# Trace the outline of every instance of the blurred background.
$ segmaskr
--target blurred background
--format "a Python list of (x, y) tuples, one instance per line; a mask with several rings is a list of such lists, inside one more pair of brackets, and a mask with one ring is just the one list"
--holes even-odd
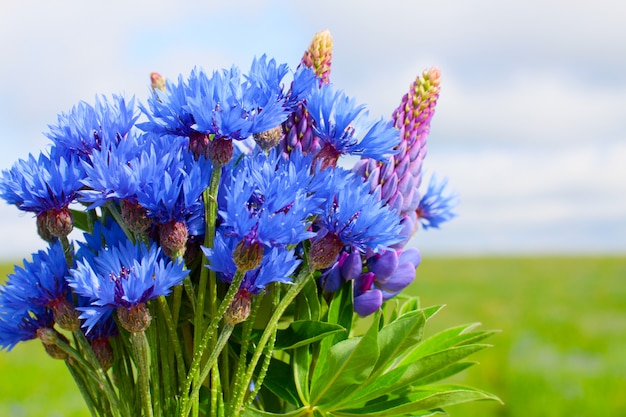
[[(64, 0), (45, 2), (25, 1), (0, 4), (0, 169), (8, 169), (19, 158), (38, 153), (50, 144), (43, 134), (58, 116), (82, 100), (93, 103), (97, 94), (122, 94), (144, 102), (150, 91), (149, 73), (156, 70), (167, 78), (186, 77), (195, 66), (210, 71), (235, 65), (248, 69), (253, 57), (264, 53), (295, 68), (315, 32), (330, 29), (334, 42), (331, 82), (368, 107), (373, 118), (389, 117), (417, 75), (427, 68), (438, 65), (442, 75), (441, 94), (431, 128), (425, 165), (426, 177), (448, 178), (450, 188), (459, 195), (458, 217), (438, 231), (420, 231), (412, 243), (421, 249), (424, 260), (411, 290), (426, 304), (449, 304), (433, 321), (432, 330), (473, 321), (503, 331), (491, 340), (495, 347), (476, 356), (482, 365), (468, 369), (461, 382), (483, 387), (501, 396), (506, 405), (484, 404), (451, 407), (450, 415), (553, 416), (625, 415), (626, 409), (626, 273), (626, 4), (618, 1), (513, 1), (435, 2), (388, 0), (383, 2), (319, 0), (315, 2), (243, 1), (94, 1)], [(0, 415), (49, 416), (87, 415), (64, 367), (45, 358), (35, 341), (8, 353), (0, 351)], [(44, 247), (37, 236), (33, 218), (3, 203), (0, 207), (0, 260), (7, 265), (2, 277), (13, 270), (12, 264)], [(16, 374), (25, 384), (15, 384)]]

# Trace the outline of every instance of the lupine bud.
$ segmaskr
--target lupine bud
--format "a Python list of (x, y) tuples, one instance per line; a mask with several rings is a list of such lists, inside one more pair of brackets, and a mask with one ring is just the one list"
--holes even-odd
[(153, 91), (159, 89), (157, 90), (165, 91), (166, 89), (166, 82), (165, 78), (158, 73), (153, 71), (150, 75), (151, 82), (151, 86)]
[(251, 305), (250, 301), (251, 295), (248, 291), (244, 289), (240, 289), (236, 294), (233, 300), (227, 309), (224, 315), (224, 320), (229, 324), (233, 326), (244, 321), (249, 317)]
[(147, 215), (147, 210), (137, 203), (134, 203), (124, 199), (121, 203), (121, 215), (124, 223), (128, 229), (137, 234), (141, 234), (146, 232), (152, 224), (152, 220)]
[(66, 237), (73, 229), (73, 222), (71, 214), (68, 207), (65, 207), (60, 209), (51, 209), (39, 215), (42, 219), (37, 221), (39, 222), (44, 226), (46, 231), (51, 235), (58, 237)]
[[(282, 143), (283, 151), (289, 153), (295, 150), (306, 154), (310, 153), (315, 154), (320, 150), (319, 139), (313, 134), (311, 126), (311, 118), (307, 111), (300, 103), (283, 124), (283, 130), (285, 134), (284, 140)], [(305, 52), (300, 64), (312, 69), (319, 80), (319, 86), (330, 83), (330, 72), (332, 57), (332, 39), (329, 31), (325, 30), (315, 35), (309, 47)]]
[(53, 313), (53, 317), (56, 324), (63, 329), (69, 331), (75, 331), (80, 328), (79, 313), (73, 305), (66, 299), (61, 299), (51, 303), (50, 307)]
[(184, 256), (186, 245), (188, 238), (188, 230), (186, 224), (183, 222), (172, 220), (172, 221), (159, 225), (159, 236), (161, 247), (166, 255), (173, 259)]
[(253, 137), (258, 146), (265, 151), (268, 151), (273, 148), (280, 143), (283, 137), (283, 129), (281, 125), (274, 128), (264, 132), (260, 133), (254, 133)]
[(149, 326), (151, 322), (151, 315), (145, 303), (141, 303), (134, 306), (126, 307), (118, 307), (116, 310), (119, 321), (122, 327), (129, 332), (134, 333), (145, 331)]
[(235, 264), (240, 271), (249, 271), (255, 269), (260, 265), (263, 258), (264, 251), (264, 247), (258, 243), (251, 243), (243, 240), (238, 243), (233, 252), (233, 259)]
[(328, 84), (330, 75), (332, 56), (333, 41), (329, 30), (324, 30), (315, 34), (308, 49), (305, 52), (302, 60), (302, 64), (309, 68), (313, 69), (315, 74), (320, 80), (320, 84), (323, 83)]

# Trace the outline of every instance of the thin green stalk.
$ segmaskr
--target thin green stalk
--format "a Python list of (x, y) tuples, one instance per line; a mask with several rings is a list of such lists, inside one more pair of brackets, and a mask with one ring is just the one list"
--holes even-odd
[[(278, 327), (276, 325), (274, 329), (273, 335), (271, 335), (268, 343), (265, 348), (264, 358), (259, 373), (255, 382), (253, 390), (250, 393), (248, 398), (249, 398), (247, 405), (250, 405), (256, 396), (260, 389), (262, 385), (268, 369), (273, 352)], [(279, 292), (275, 291), (272, 295), (273, 296), (272, 303), (274, 308), (277, 308)]]
[[(203, 367), (202, 371), (200, 373), (200, 380), (204, 380), (209, 374), (216, 363), (219, 356), (226, 345), (233, 330), (234, 326), (228, 323), (226, 323), (221, 331), (215, 346)], [(200, 384), (194, 386), (191, 395), (191, 403), (197, 401), (197, 397), (201, 386)], [(183, 410), (183, 415), (187, 415), (190, 410)], [(215, 413), (218, 411), (215, 408)], [(215, 404), (216, 408), (217, 404)]]
[(230, 415), (234, 417), (238, 417), (243, 409), (243, 405), (247, 391), (245, 387), (249, 386), (252, 380), (254, 370), (263, 352), (263, 351), (271, 336), (275, 333), (278, 322), (287, 308), (304, 287), (312, 274), (307, 264), (302, 270), (291, 287), (285, 295), (272, 315), (259, 341), (248, 366), (247, 371), (242, 381), (241, 389), (239, 389), (233, 402)]
[[(199, 346), (195, 349), (192, 363), (190, 367), (184, 384), (180, 392), (181, 400), (181, 410), (187, 409), (187, 404), (190, 400), (189, 395), (192, 385), (199, 371), (200, 365), (205, 352), (223, 315), (234, 298), (243, 280), (245, 273), (237, 271), (231, 283), (227, 292), (219, 306), (208, 327), (205, 331)], [(181, 416), (186, 417), (186, 415), (181, 412)]]
[(79, 389), (87, 407), (92, 417), (97, 417), (98, 415), (95, 410), (97, 409), (94, 399), (84, 380), (83, 376), (79, 369), (74, 367), (69, 360), (66, 360), (66, 365), (76, 384)]
[[(241, 340), (241, 345), (236, 372), (237, 378), (233, 381), (232, 394), (234, 395), (241, 389), (240, 385), (241, 381), (240, 375), (244, 375), (246, 370), (246, 366), (247, 352), (249, 347), (253, 325), (256, 318), (256, 315), (260, 307), (263, 297), (259, 296), (254, 298), (252, 302), (250, 315), (243, 325)], [(227, 403), (232, 403), (233, 398), (229, 395)]]
[[(174, 357), (172, 345), (173, 343), (169, 336), (169, 331), (165, 318), (164, 320), (165, 312), (161, 309), (160, 317), (158, 317), (156, 321), (158, 341), (156, 347), (158, 355), (153, 355), (160, 360), (160, 382), (163, 388), (162, 393), (162, 400), (164, 412), (163, 415), (169, 415), (168, 400), (175, 394), (172, 388), (174, 382), (172, 379), (172, 375), (174, 368)], [(161, 300), (157, 302), (161, 305)]]
[(140, 393), (143, 413), (145, 417), (153, 417), (153, 412), (150, 388), (149, 348), (145, 332), (132, 332), (130, 335), (130, 339), (133, 351), (133, 355), (138, 376), (137, 377), (138, 386)]
[[(158, 356), (154, 354), (149, 355), (151, 377), (150, 379), (151, 385), (151, 400), (153, 413), (158, 416), (162, 416), (161, 388), (162, 384), (161, 380), (162, 378), (160, 362)], [(158, 325), (149, 326), (145, 333), (147, 346), (157, 349), (158, 345), (157, 336)]]
[(165, 321), (171, 345), (173, 349), (177, 364), (176, 368), (178, 379), (181, 383), (185, 378), (185, 366), (180, 342), (176, 328), (176, 323), (172, 318), (166, 298), (163, 296), (159, 296), (158, 301), (162, 314)]
[(122, 218), (121, 214), (117, 208), (112, 201), (108, 201), (104, 206), (112, 216), (116, 222), (121, 227), (128, 239), (134, 242), (136, 241), (134, 235), (128, 228)]

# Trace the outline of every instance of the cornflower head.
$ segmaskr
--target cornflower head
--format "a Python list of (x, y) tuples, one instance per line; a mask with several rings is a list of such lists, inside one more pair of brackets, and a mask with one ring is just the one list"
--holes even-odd
[(293, 160), (284, 158), (280, 152), (272, 151), (267, 155), (261, 152), (244, 158), (240, 165), (225, 184), (222, 202), (219, 212), (222, 220), (221, 227), (227, 235), (238, 238), (240, 242), (235, 260), (239, 267), (249, 269), (257, 266), (264, 247), (284, 247), (297, 244), (313, 236), (309, 230), (310, 222), (309, 218), (317, 208), (318, 201), (310, 195), (308, 187), (310, 180), (309, 170), (310, 166), (300, 160), (303, 156), (294, 154)]
[(6, 295), (6, 287), (1, 286), (0, 289), (0, 349), (9, 351), (20, 342), (26, 341), (38, 338), (42, 329), (49, 330), (53, 330), (54, 322), (52, 311), (46, 308), (36, 307), (29, 308), (21, 307), (7, 306), (5, 301)]
[[(316, 88), (329, 84), (332, 55), (332, 39), (328, 30), (324, 30), (315, 34), (308, 49), (304, 53), (299, 68), (295, 75), (291, 90), (297, 96), (303, 96), (301, 88), (305, 83), (300, 82), (303, 78), (313, 76)], [(286, 154), (294, 150), (307, 154), (317, 154), (320, 149), (319, 138), (313, 133), (311, 117), (302, 102), (298, 102), (283, 124), (285, 135), (281, 148)]]
[(421, 73), (412, 84), (408, 93), (404, 95), (399, 106), (393, 113), (392, 117), (393, 125), (399, 130), (401, 139), (396, 148), (396, 154), (391, 156), (388, 160), (382, 162), (365, 158), (358, 162), (353, 169), (359, 175), (365, 178), (370, 185), (371, 192), (376, 193), (385, 204), (397, 209), (403, 218), (405, 243), (415, 231), (417, 226), (415, 212), (420, 200), (419, 188), (421, 184), (423, 159), (426, 155), (427, 145), (426, 141), (440, 90), (440, 74), (438, 68), (432, 68)]
[(182, 262), (171, 261), (164, 257), (161, 249), (154, 243), (149, 247), (142, 243), (134, 243), (127, 241), (115, 246), (107, 246), (98, 251), (97, 256), (77, 260), (77, 266), (69, 272), (68, 282), (77, 294), (89, 300), (89, 306), (77, 307), (81, 313), (80, 318), (85, 320), (83, 325), (89, 333), (99, 321), (106, 320), (108, 315), (115, 311), (122, 326), (130, 332), (137, 332), (147, 329), (152, 318), (145, 304), (149, 300), (170, 294), (172, 288), (180, 283), (188, 273), (183, 267)]
[(397, 131), (390, 122), (382, 121), (372, 122), (367, 119), (368, 113), (363, 105), (357, 105), (355, 98), (350, 98), (341, 91), (334, 91), (330, 85), (323, 85), (318, 89), (314, 89), (306, 99), (306, 107), (313, 121), (313, 133), (319, 137), (321, 147), (315, 158), (321, 162), (322, 167), (335, 166), (339, 157), (343, 155), (353, 155), (383, 161), (397, 152), (393, 149), (398, 145), (400, 138)]
[(70, 289), (65, 279), (69, 272), (62, 244), (58, 240), (50, 245), (47, 251), (40, 250), (32, 256), (32, 261), (23, 260), (23, 267), (16, 266), (13, 274), (9, 274), (5, 289), (5, 294), (3, 300), (5, 306), (11, 306), (15, 309), (23, 308), (34, 309), (48, 308), (52, 311), (55, 322), (62, 328), (69, 331), (73, 331), (79, 329), (78, 313), (74, 307)]
[(438, 182), (435, 176), (432, 176), (429, 183), (426, 193), (422, 197), (416, 210), (417, 219), (424, 229), (433, 228), (438, 228), (441, 224), (450, 220), (457, 215), (452, 211), (458, 203), (458, 197), (454, 194), (445, 195), (445, 189), (447, 185), (447, 180)]
[(137, 197), (138, 204), (146, 210), (146, 214), (157, 224), (160, 242), (168, 256), (176, 257), (183, 256), (188, 236), (188, 229), (185, 220), (191, 215), (203, 192), (208, 186), (212, 170), (210, 162), (202, 156), (196, 161), (190, 153), (181, 149), (176, 152), (170, 153), (164, 158), (148, 158), (149, 162), (154, 160), (159, 168), (155, 170), (154, 165), (147, 163), (143, 166), (147, 172), (154, 174), (142, 189), (138, 190)]
[(37, 217), (40, 235), (48, 240), (51, 235), (55, 237), (65, 237), (71, 232), (73, 225), (68, 206), (75, 199), (77, 190), (81, 187), (81, 180), (84, 174), (76, 158), (71, 157), (67, 159), (63, 157), (51, 158), (41, 153), (37, 159), (30, 154), (27, 160), (20, 160), (9, 170), (4, 170), (0, 179), (0, 195), (7, 203), (16, 205), (20, 210), (34, 213)]
[[(250, 302), (250, 298), (263, 292), (271, 282), (292, 283), (291, 276), (301, 262), (294, 256), (294, 250), (278, 247), (264, 247), (261, 253), (261, 260), (257, 266), (246, 271), (243, 280), (233, 301), (226, 314), (226, 320), (233, 324), (243, 321), (248, 317)], [(213, 249), (202, 248), (209, 262), (207, 268), (217, 272), (220, 280), (228, 283), (232, 282), (237, 269), (233, 255), (238, 245), (238, 239), (226, 236), (220, 231), (216, 236)]]
[(396, 243), (401, 239), (398, 235), (401, 229), (400, 220), (396, 212), (383, 205), (375, 195), (369, 193), (369, 188), (358, 178), (340, 168), (334, 168), (332, 174), (326, 174), (327, 189), (320, 189), (315, 195), (326, 197), (321, 207), (321, 213), (317, 217), (315, 224), (318, 230), (310, 251), (310, 263), (317, 269), (329, 268), (336, 261), (338, 256), (343, 249), (356, 249), (362, 253), (378, 253)]
[(95, 149), (100, 149), (105, 143), (116, 143), (124, 139), (132, 129), (139, 115), (135, 107), (134, 97), (127, 102), (122, 96), (113, 95), (111, 102), (105, 97), (96, 97), (95, 107), (85, 102), (81, 102), (72, 108), (69, 113), (62, 113), (58, 115), (57, 125), (49, 125), (50, 131), (46, 135), (54, 143), (57, 152), (63, 155), (72, 154), (83, 158)]

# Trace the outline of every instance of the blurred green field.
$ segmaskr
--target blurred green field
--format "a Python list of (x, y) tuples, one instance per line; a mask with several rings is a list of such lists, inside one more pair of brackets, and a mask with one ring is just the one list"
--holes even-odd
[[(626, 416), (626, 257), (530, 257), (498, 258), (426, 258), (419, 267), (416, 281), (409, 291), (419, 296), (423, 305), (447, 304), (445, 308), (427, 324), (427, 332), (431, 333), (449, 326), (478, 321), (487, 329), (501, 329), (500, 333), (488, 340), (495, 347), (475, 354), (472, 359), (482, 362), (458, 377), (455, 381), (485, 389), (501, 397), (505, 405), (488, 402), (454, 406), (448, 409), (450, 416), (562, 417)], [(48, 359), (38, 342), (28, 342), (9, 352), (0, 352), (0, 416), (24, 417), (86, 417), (80, 396), (62, 362)], [(13, 270), (11, 265), (0, 267), (0, 277)]]

